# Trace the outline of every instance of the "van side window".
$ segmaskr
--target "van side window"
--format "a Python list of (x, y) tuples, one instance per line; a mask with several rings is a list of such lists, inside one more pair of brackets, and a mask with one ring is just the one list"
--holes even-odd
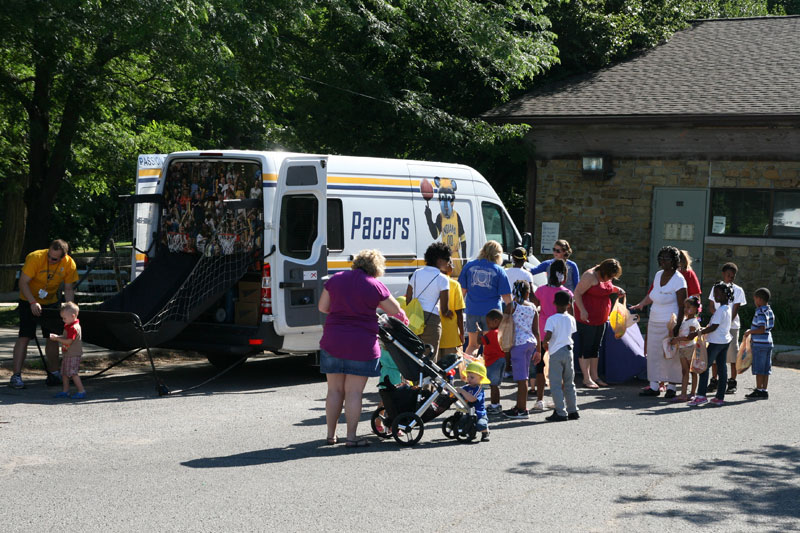
[(327, 229), (328, 247), (329, 251), (340, 252), (344, 250), (344, 235), (343, 212), (342, 199), (328, 199), (327, 201)]
[(318, 199), (312, 195), (301, 194), (299, 195), (287, 195), (282, 198), (279, 244), (280, 252), (286, 256), (297, 259), (306, 259), (310, 257), (312, 252), (312, 245), (317, 238), (318, 214)]
[(498, 205), (486, 202), (483, 202), (481, 206), (485, 232), (486, 240), (494, 240), (501, 244), (504, 251), (509, 252), (515, 248), (518, 244), (512, 223)]

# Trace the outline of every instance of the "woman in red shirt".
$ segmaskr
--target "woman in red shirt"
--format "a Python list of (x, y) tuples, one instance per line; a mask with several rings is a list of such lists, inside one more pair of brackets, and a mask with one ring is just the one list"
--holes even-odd
[(691, 269), (692, 259), (688, 251), (684, 250), (679, 250), (679, 261), (680, 267), (679, 271), (685, 279), (687, 284), (687, 297), (697, 295), (702, 296), (699, 280), (695, 272)]
[(612, 284), (612, 279), (618, 279), (623, 271), (617, 259), (607, 259), (584, 272), (575, 290), (574, 316), (576, 320), (577, 334), (580, 344), (579, 362), (583, 377), (584, 386), (594, 389), (608, 385), (599, 379), (598, 372), (598, 364), (599, 350), (605, 329), (612, 307), (610, 296), (615, 293), (624, 295), (625, 291), (619, 287)]

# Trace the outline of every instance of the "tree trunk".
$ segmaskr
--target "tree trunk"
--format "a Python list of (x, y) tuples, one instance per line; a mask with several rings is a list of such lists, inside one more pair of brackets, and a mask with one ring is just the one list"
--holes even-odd
[[(25, 228), (26, 206), (24, 200), (24, 191), (27, 186), (27, 178), (21, 177), (17, 180), (9, 178), (15, 184), (10, 184), (4, 192), (4, 201), (3, 215), (0, 225), (2, 227), (3, 237), (0, 241), (0, 264), (15, 264), (21, 262), (24, 256), (22, 244), (25, 236)], [(13, 292), (17, 268), (0, 268), (0, 292)]]

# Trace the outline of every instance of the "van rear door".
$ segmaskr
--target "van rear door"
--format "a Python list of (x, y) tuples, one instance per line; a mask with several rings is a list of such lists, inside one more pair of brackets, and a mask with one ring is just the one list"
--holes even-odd
[(276, 247), (273, 262), (274, 327), (279, 336), (297, 332), (299, 328), (319, 328), (322, 323), (322, 316), (317, 307), (327, 273), (327, 158), (323, 156), (291, 156), (284, 160), (279, 170), (274, 209), (273, 224)]

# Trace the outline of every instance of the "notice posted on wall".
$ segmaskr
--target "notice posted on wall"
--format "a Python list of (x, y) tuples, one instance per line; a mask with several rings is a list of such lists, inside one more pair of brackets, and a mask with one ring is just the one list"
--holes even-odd
[(714, 216), (712, 222), (712, 234), (724, 234), (726, 225), (726, 216)]
[(551, 254), (553, 243), (559, 239), (559, 222), (542, 222), (541, 229), (541, 243), (540, 254)]

